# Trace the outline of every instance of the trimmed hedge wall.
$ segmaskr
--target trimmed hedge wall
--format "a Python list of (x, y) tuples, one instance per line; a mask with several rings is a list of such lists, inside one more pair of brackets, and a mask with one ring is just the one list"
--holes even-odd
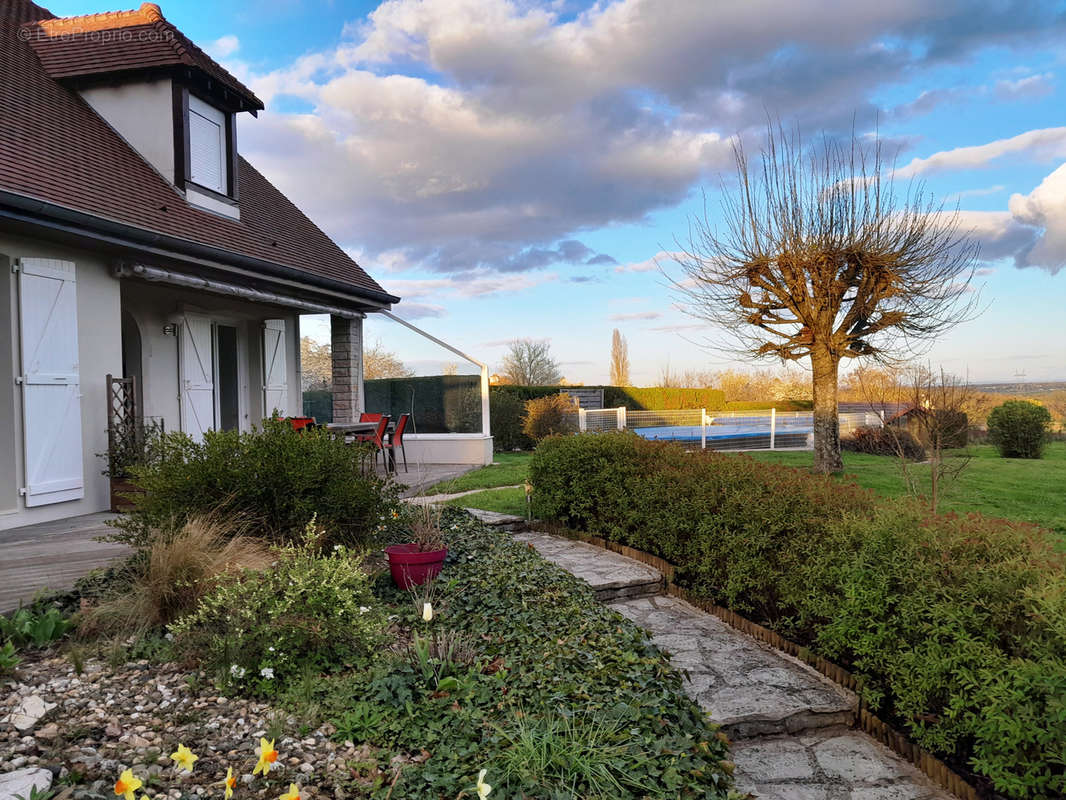
[(1031, 525), (968, 515), (929, 515), (920, 504), (896, 498), (888, 502), (857, 486), (737, 455), (685, 452), (675, 445), (647, 441), (627, 432), (548, 438), (537, 448), (530, 467), (536, 516), (652, 553), (677, 565), (676, 581), (703, 597), (732, 608), (845, 666), (864, 679), (863, 698), (905, 730), (922, 746), (989, 778), (998, 792), (1020, 799), (1060, 797), (1066, 790), (1066, 563), (1049, 532)]

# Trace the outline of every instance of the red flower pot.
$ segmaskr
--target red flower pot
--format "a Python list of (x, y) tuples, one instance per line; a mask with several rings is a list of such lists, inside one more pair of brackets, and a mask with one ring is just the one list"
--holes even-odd
[(404, 589), (410, 589), (415, 586), (420, 585), (439, 574), (448, 552), (446, 548), (434, 551), (421, 552), (413, 543), (386, 547), (385, 551), (388, 557), (392, 577), (397, 586)]

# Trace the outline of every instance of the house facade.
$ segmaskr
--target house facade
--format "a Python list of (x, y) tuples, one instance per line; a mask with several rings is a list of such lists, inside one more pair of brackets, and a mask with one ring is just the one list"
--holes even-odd
[(330, 313), (334, 347), (334, 420), (353, 420), (362, 409), (362, 320), (367, 313), (386, 311), (397, 302), (238, 153), (236, 117), (264, 109), (261, 100), (172, 26), (153, 3), (128, 11), (59, 19), (27, 0), (2, 0), (0, 16), (0, 379), (7, 387), (0, 391), (0, 530), (103, 510), (109, 505), (108, 482), (103, 475), (110, 397), (107, 376), (135, 378), (137, 415), (198, 438), (210, 428), (248, 430), (270, 414), (300, 415), (302, 404), (299, 356), (299, 314)]

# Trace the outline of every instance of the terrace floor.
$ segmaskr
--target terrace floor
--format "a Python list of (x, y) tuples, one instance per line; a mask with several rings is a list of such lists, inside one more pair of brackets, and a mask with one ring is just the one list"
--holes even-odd
[(16, 609), (20, 602), (29, 602), (41, 589), (62, 590), (71, 587), (75, 581), (93, 568), (104, 566), (130, 552), (125, 545), (95, 541), (97, 537), (112, 531), (105, 523), (116, 515), (104, 511), (50, 522), (39, 523), (0, 532), (0, 613)]

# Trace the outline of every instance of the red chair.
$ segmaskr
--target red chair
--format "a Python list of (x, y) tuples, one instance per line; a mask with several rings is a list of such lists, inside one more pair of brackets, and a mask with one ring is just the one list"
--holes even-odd
[(305, 429), (310, 429), (315, 427), (316, 423), (315, 418), (311, 417), (289, 417), (287, 419), (294, 431), (301, 431)]
[(383, 415), (379, 413), (375, 413), (361, 412), (359, 422), (379, 422)]
[(356, 434), (353, 440), (357, 443), (370, 443), (375, 445), (375, 464), (378, 451), (383, 453), (386, 446), (385, 441), (385, 436), (390, 419), (388, 415), (381, 415), (381, 419), (377, 421), (377, 425), (373, 433), (365, 434)]
[(400, 416), (394, 431), (390, 437), (390, 441), (383, 446), (389, 451), (389, 456), (394, 472), (396, 468), (395, 449), (399, 447), (403, 456), (405, 472), (409, 472), (407, 464), (405, 450), (403, 444), (403, 434), (411, 414), (405, 413)]

